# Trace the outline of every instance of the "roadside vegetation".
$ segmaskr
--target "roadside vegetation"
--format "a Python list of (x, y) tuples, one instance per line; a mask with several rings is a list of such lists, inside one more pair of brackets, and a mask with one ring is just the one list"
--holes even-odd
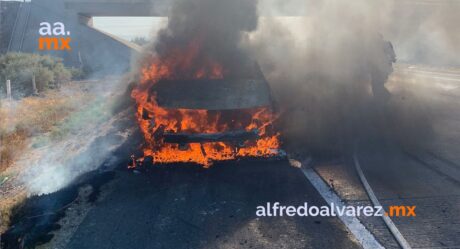
[(144, 37), (136, 37), (130, 40), (130, 41), (140, 46), (144, 46), (148, 44), (149, 41)]
[[(59, 90), (61, 86), (70, 82), (73, 77), (81, 77), (81, 72), (78, 70), (67, 68), (63, 65), (60, 59), (44, 55), (21, 53), (8, 53), (0, 56), (0, 169), (0, 173), (10, 166), (16, 157), (21, 154), (26, 144), (27, 139), (42, 133), (48, 132), (59, 122), (78, 107), (78, 102), (86, 95), (82, 92), (72, 88), (72, 95), (70, 99), (68, 94), (62, 94)], [(15, 101), (6, 101), (6, 80), (11, 80), (11, 92)], [(0, 176), (0, 185), (4, 181)]]
[[(61, 90), (72, 91), (71, 96), (63, 93), (58, 90), (49, 90), (40, 97), (34, 96), (25, 97), (17, 101), (8, 103), (0, 100), (0, 192), (3, 196), (0, 202), (0, 233), (5, 230), (12, 213), (16, 206), (20, 205), (27, 195), (14, 179), (17, 174), (26, 169), (15, 167), (15, 163), (28, 153), (35, 147), (45, 143), (41, 137), (51, 137), (46, 134), (60, 133), (60, 127), (73, 113), (77, 112), (83, 108), (87, 102), (91, 102), (94, 97), (82, 90), (77, 86), (67, 85), (63, 85)], [(60, 139), (60, 136), (54, 136), (53, 139)]]
[[(0, 108), (0, 172), (4, 170), (14, 162), (15, 158), (22, 154), (25, 148), (27, 139), (35, 137), (45, 133), (52, 132), (54, 127), (66, 118), (70, 114), (80, 108), (81, 104), (87, 101), (91, 98), (88, 94), (73, 87), (72, 95), (62, 94), (56, 90), (50, 90), (43, 94), (43, 96), (37, 97), (32, 96), (23, 98), (13, 103), (8, 103), (2, 102)], [(66, 86), (67, 91), (73, 86)]]
[[(12, 53), (0, 56), (0, 197), (0, 234), (8, 228), (11, 218), (31, 192), (24, 182), (23, 173), (40, 164), (42, 159), (54, 153), (62, 153), (63, 157), (75, 153), (79, 153), (77, 148), (83, 143), (80, 138), (92, 133), (95, 128), (109, 120), (116, 108), (124, 103), (118, 96), (124, 93), (124, 85), (117, 84), (121, 78), (108, 78), (97, 80), (91, 80), (85, 79), (85, 74), (80, 70), (65, 67), (60, 59), (33, 54)], [(7, 98), (5, 82), (8, 78), (11, 82), (12, 98)]]
[(8, 53), (0, 56), (0, 91), (4, 97), (6, 94), (6, 80), (11, 80), (11, 90), (13, 97), (18, 98), (29, 96), (35, 94), (42, 93), (50, 89), (57, 89), (63, 84), (70, 81), (73, 78), (80, 78), (83, 76), (80, 69), (70, 68), (65, 67), (61, 59), (45, 55), (22, 53)]
[[(81, 79), (85, 77), (80, 70), (65, 67), (60, 59), (36, 54), (14, 53), (9, 53), (0, 56), (0, 193), (2, 197), (0, 201), (0, 232), (4, 230), (9, 222), (9, 218), (14, 207), (20, 204), (27, 194), (17, 184), (11, 182), (20, 169), (13, 167), (17, 161), (35, 147), (40, 145), (40, 141), (44, 137), (51, 137), (50, 143), (54, 139), (61, 139), (64, 133), (61, 128), (73, 113), (77, 113), (87, 106), (96, 97), (88, 91), (90, 84), (83, 82), (72, 82), (73, 79)], [(6, 79), (11, 81), (12, 100), (6, 99)]]

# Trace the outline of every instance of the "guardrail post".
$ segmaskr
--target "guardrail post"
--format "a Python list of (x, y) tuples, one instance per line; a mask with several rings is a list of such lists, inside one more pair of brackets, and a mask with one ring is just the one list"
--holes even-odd
[(11, 81), (9, 80), (7, 80), (6, 83), (7, 99), (10, 100), (12, 99), (11, 86)]
[(33, 91), (33, 95), (37, 95), (38, 93), (37, 85), (36, 84), (36, 78), (34, 73), (32, 76), (32, 83)]

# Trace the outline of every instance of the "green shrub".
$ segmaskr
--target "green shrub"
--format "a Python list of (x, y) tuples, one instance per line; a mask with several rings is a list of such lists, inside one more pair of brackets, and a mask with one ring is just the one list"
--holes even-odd
[(148, 42), (148, 40), (144, 37), (136, 37), (132, 39), (131, 38), (131, 42), (136, 44), (140, 46), (143, 46), (147, 44)]
[(83, 69), (76, 68), (72, 67), (71, 69), (70, 67), (71, 78), (75, 80), (80, 80), (85, 79), (87, 75), (84, 71)]
[(6, 87), (5, 83), (7, 79), (11, 80), (11, 84), (13, 96), (20, 97), (31, 95), (33, 93), (32, 80), (33, 76), (35, 76), (36, 85), (39, 93), (51, 88), (59, 88), (60, 84), (71, 80), (72, 76), (72, 71), (64, 66), (61, 59), (45, 55), (21, 53), (8, 53), (0, 56), (0, 90), (4, 96)]

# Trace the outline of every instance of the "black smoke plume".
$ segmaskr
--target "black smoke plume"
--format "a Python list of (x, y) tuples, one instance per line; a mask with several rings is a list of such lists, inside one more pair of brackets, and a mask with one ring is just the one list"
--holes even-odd
[[(248, 61), (247, 54), (240, 46), (241, 41), (249, 32), (254, 31), (257, 27), (258, 22), (257, 7), (257, 1), (253, 0), (187, 0), (174, 2), (168, 20), (167, 27), (158, 32), (156, 41), (148, 49), (153, 52), (155, 56), (161, 60), (170, 57), (178, 51), (195, 50), (187, 64), (193, 68), (184, 68), (178, 67), (174, 68), (176, 75), (180, 75), (186, 77), (188, 73), (197, 71), (193, 67), (199, 67), (210, 61), (217, 63), (223, 66), (226, 71), (233, 73), (241, 69), (241, 64)], [(182, 56), (180, 53), (174, 56)]]

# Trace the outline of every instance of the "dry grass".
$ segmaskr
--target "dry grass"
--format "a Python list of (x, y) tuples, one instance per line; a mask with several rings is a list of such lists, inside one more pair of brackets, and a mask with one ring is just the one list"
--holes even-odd
[(8, 103), (4, 101), (0, 104), (0, 173), (9, 167), (19, 155), (21, 155), (26, 147), (28, 139), (51, 131), (53, 127), (67, 117), (72, 112), (80, 108), (82, 104), (90, 97), (84, 91), (72, 86), (67, 86), (66, 92), (50, 91), (43, 96), (37, 97), (28, 97), (16, 102)]
[(71, 114), (81, 109), (94, 98), (89, 94), (78, 84), (70, 84), (65, 86), (59, 91), (55, 90), (49, 91), (42, 96), (36, 97), (29, 97), (16, 101), (8, 102), (0, 100), (0, 193), (4, 198), (0, 198), (0, 232), (3, 232), (6, 228), (12, 213), (16, 207), (20, 205), (26, 197), (26, 193), (22, 187), (17, 185), (11, 181), (12, 175), (9, 175), (14, 169), (13, 165), (23, 153), (27, 153), (28, 147), (32, 140), (46, 134), (54, 132), (57, 126), (65, 120)]
[(6, 170), (14, 161), (15, 157), (19, 156), (19, 155), (23, 150), (25, 146), (25, 142), (28, 136), (26, 130), (18, 128), (11, 132), (7, 132), (3, 130), (0, 131), (0, 140), (2, 141), (2, 145), (0, 148), (0, 172)]
[(26, 199), (27, 195), (25, 191), (23, 191), (13, 197), (0, 200), (0, 234), (6, 231), (10, 222), (11, 217), (12, 217), (14, 212), (19, 208)]

